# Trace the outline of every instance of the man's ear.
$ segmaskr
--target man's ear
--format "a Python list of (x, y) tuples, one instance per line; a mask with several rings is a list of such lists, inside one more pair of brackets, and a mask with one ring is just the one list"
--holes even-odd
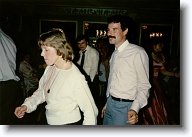
[(125, 36), (128, 32), (128, 28), (127, 27), (123, 33), (124, 33)]

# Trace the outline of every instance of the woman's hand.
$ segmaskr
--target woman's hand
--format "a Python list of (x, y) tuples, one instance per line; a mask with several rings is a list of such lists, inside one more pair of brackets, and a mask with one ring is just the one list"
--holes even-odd
[(27, 109), (27, 106), (23, 105), (21, 106), (16, 108), (14, 113), (18, 118), (22, 118), (24, 116)]

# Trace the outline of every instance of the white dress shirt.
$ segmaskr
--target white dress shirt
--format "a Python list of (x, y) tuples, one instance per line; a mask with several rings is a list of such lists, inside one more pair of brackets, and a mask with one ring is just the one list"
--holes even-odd
[(0, 29), (0, 81), (4, 81), (11, 80), (19, 81), (20, 80), (18, 76), (17, 76), (15, 72), (16, 68), (16, 54), (17, 50), (15, 45), (12, 39), (1, 30), (1, 27)]
[[(97, 50), (93, 48), (88, 45), (87, 45), (86, 49), (84, 62), (83, 68), (87, 75), (90, 76), (92, 82), (93, 82), (95, 75), (98, 74), (98, 68), (99, 58), (99, 54)], [(81, 61), (82, 55), (83, 54), (81, 50), (79, 51), (80, 57), (80, 58), (77, 63), (80, 65)]]
[(110, 72), (107, 91), (107, 96), (108, 98), (109, 94), (115, 97), (125, 99), (134, 100), (131, 109), (136, 110), (134, 111), (138, 112), (140, 108), (144, 107), (147, 103), (147, 100), (149, 96), (149, 90), (151, 86), (149, 82), (149, 61), (148, 56), (143, 48), (139, 46), (129, 43), (127, 39), (120, 47), (116, 49), (112, 55), (110, 62)]

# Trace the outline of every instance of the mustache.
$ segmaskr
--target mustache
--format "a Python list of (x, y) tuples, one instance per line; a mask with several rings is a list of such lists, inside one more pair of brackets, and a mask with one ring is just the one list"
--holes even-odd
[(117, 37), (113, 36), (109, 35), (108, 38), (115, 38)]

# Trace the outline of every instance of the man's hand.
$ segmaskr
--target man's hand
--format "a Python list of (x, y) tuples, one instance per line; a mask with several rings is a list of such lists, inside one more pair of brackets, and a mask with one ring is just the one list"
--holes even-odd
[(138, 116), (136, 112), (137, 111), (131, 110), (129, 110), (128, 113), (128, 119), (127, 123), (132, 124), (136, 124), (138, 121)]
[(101, 117), (102, 119), (104, 116), (104, 114), (106, 109), (106, 105), (105, 105), (102, 110)]

